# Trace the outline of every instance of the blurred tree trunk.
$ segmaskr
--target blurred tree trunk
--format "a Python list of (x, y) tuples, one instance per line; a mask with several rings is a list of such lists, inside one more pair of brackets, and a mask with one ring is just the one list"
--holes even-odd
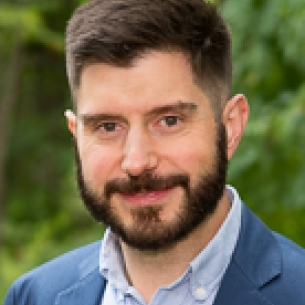
[(0, 96), (1, 103), (0, 104), (0, 250), (1, 248), (3, 238), (1, 226), (5, 217), (5, 183), (6, 185), (5, 172), (6, 158), (8, 143), (8, 137), (11, 123), (12, 119), (12, 112), (16, 103), (17, 103), (22, 67), (22, 59), (23, 55), (22, 48), (22, 40), (18, 30), (15, 33), (14, 40), (10, 57), (8, 60), (6, 78), (3, 74), (5, 84), (2, 96)]

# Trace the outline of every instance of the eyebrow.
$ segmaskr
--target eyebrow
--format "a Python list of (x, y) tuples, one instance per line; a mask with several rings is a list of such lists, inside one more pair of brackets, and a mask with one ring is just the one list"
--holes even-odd
[(197, 106), (195, 103), (189, 102), (183, 102), (179, 101), (172, 104), (161, 106), (159, 106), (149, 111), (146, 115), (149, 116), (155, 116), (163, 114), (167, 112), (193, 112), (197, 110)]
[(122, 121), (126, 123), (127, 121), (125, 118), (119, 115), (115, 114), (109, 114), (100, 113), (96, 114), (83, 114), (79, 115), (80, 120), (82, 121), (85, 126), (92, 126), (96, 124), (101, 121)]
[[(151, 117), (160, 115), (169, 112), (189, 112), (191, 113), (196, 111), (198, 106), (194, 103), (190, 102), (183, 102), (179, 101), (172, 104), (165, 105), (161, 106), (158, 106), (152, 109), (145, 114), (146, 117)], [(95, 114), (81, 114), (80, 113), (79, 118), (83, 123), (86, 126), (94, 125), (100, 121), (104, 121), (108, 120), (111, 121), (115, 120), (116, 121), (121, 121), (127, 123), (127, 119), (122, 116), (118, 114), (102, 113), (97, 113)]]

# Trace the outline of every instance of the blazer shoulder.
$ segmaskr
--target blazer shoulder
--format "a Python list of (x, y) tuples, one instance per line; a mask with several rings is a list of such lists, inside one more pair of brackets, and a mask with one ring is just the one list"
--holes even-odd
[(223, 278), (215, 303), (215, 305), (225, 304), (270, 305), (284, 305), (288, 304), (301, 305), (305, 305), (305, 292), (304, 288), (305, 276), (305, 253), (303, 249), (292, 241), (281, 235), (273, 232), (255, 215), (244, 205), (243, 207), (242, 222), (239, 238), (233, 254), (231, 262)]
[(283, 251), (285, 252), (288, 250), (300, 255), (303, 256), (305, 255), (305, 249), (290, 239), (281, 234), (277, 232), (272, 232), (279, 244)]
[(266, 286), (264, 290), (266, 294), (270, 297), (270, 299), (274, 300), (274, 304), (286, 304), (288, 303), (297, 305), (298, 304), (305, 304), (305, 292), (304, 288), (305, 278), (305, 250), (291, 240), (285, 237), (278, 233), (272, 232), (277, 242), (281, 252), (282, 257), (281, 264), (281, 274), (273, 282)]
[(298, 279), (302, 278), (304, 284), (305, 280), (305, 249), (286, 237), (278, 233), (274, 232), (273, 233), (277, 241), (282, 253), (282, 257), (283, 261), (282, 262), (283, 272), (286, 273), (289, 271), (293, 277), (297, 277)]
[(67, 289), (91, 274), (99, 276), (98, 269), (98, 259), (101, 240), (81, 247), (68, 252), (50, 261), (45, 263), (26, 273), (19, 278), (13, 283), (8, 292), (5, 300), (4, 305), (11, 305), (16, 304), (21, 305), (25, 304), (29, 305), (48, 304), (53, 304), (56, 297), (63, 290)]

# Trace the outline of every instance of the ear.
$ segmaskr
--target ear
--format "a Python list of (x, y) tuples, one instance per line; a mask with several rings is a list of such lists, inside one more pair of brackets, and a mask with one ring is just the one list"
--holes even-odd
[(65, 116), (67, 120), (67, 124), (68, 128), (74, 137), (75, 135), (76, 137), (76, 117), (74, 113), (70, 110), (66, 110), (65, 112)]
[(230, 99), (226, 104), (223, 111), (222, 121), (226, 129), (227, 135), (227, 149), (228, 159), (230, 159), (238, 146), (245, 129), (246, 124), (248, 120), (249, 112), (249, 106), (247, 100), (245, 96), (241, 94), (237, 94)]

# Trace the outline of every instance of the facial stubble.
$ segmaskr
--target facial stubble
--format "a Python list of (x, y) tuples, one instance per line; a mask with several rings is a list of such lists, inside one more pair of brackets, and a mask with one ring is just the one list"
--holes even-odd
[[(76, 144), (75, 143), (76, 152), (77, 180), (80, 193), (85, 205), (92, 215), (98, 222), (102, 222), (121, 238), (124, 242), (130, 246), (140, 250), (145, 250), (154, 251), (170, 247), (179, 241), (185, 238), (196, 228), (210, 217), (217, 207), (219, 201), (223, 194), (225, 187), (227, 168), (227, 149), (226, 132), (224, 126), (220, 123), (215, 145), (216, 146), (214, 159), (209, 172), (201, 173), (197, 185), (191, 189), (190, 184), (190, 177), (185, 174), (181, 174), (169, 175), (165, 177), (156, 176), (149, 172), (145, 172), (139, 176), (113, 180), (107, 182), (102, 192), (99, 190), (93, 190), (89, 184), (85, 179), (79, 154)], [(135, 194), (145, 191), (155, 191), (173, 188), (180, 187), (184, 193), (183, 200), (175, 216), (172, 220), (168, 222), (162, 221), (160, 216), (162, 212), (162, 205), (152, 206), (147, 206), (130, 209), (130, 215), (133, 222), (132, 226), (127, 227), (124, 220), (123, 216), (118, 215), (117, 211), (113, 203), (113, 195), (118, 194)]]

